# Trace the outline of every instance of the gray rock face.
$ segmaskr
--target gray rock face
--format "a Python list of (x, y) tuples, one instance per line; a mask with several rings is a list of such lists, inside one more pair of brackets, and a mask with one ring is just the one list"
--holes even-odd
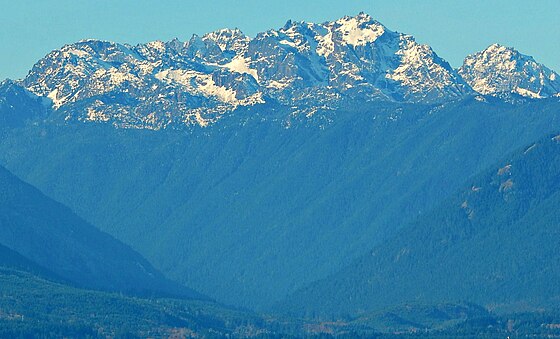
[(459, 70), (459, 74), (467, 81), (472, 88), (481, 94), (495, 96), (505, 96), (513, 94), (534, 99), (558, 96), (560, 92), (560, 75), (543, 65), (536, 62), (532, 57), (522, 54), (515, 49), (497, 44), (493, 44), (483, 51), (471, 55), (466, 58), (463, 65)]
[(428, 46), (419, 44), (410, 36), (391, 31), (367, 15), (362, 13), (355, 17), (345, 17), (335, 21), (321, 24), (290, 21), (282, 28), (261, 33), (251, 39), (238, 30), (223, 29), (200, 37), (195, 35), (187, 43), (175, 39), (168, 42), (157, 41), (135, 46), (95, 40), (84, 40), (55, 50), (37, 63), (22, 83), (31, 93), (49, 98), (64, 119), (75, 119), (84, 121), (107, 122), (122, 127), (162, 129), (170, 126), (195, 125), (207, 126), (238, 107), (275, 102), (292, 106), (310, 116), (318, 108), (335, 108), (345, 98), (407, 102), (434, 103), (452, 100), (473, 93), (471, 89), (453, 69)]
[(544, 98), (558, 95), (560, 91), (560, 77), (553, 71), (512, 49), (495, 44), (483, 51), (467, 57), (460, 70), (455, 70), (428, 46), (417, 43), (412, 36), (392, 31), (365, 13), (321, 24), (288, 21), (284, 27), (260, 33), (251, 39), (238, 30), (223, 29), (200, 36), (194, 35), (187, 43), (175, 39), (168, 42), (155, 41), (135, 46), (95, 40), (84, 40), (55, 50), (37, 63), (22, 82), (23, 86), (36, 95), (49, 98), (62, 119), (111, 123), (118, 127), (159, 129), (192, 125), (206, 126), (241, 106), (259, 105), (273, 102), (292, 107), (294, 114), (312, 115), (318, 110), (337, 110), (346, 99), (370, 101), (374, 100), (430, 104), (437, 104), (479, 94), (502, 97), (512, 94), (527, 98)]

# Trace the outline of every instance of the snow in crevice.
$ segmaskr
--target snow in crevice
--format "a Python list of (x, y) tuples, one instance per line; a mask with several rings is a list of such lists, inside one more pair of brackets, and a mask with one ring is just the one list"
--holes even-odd
[(56, 109), (60, 108), (64, 103), (66, 103), (68, 96), (60, 97), (58, 88), (56, 88), (48, 94), (47, 97), (48, 98), (52, 101), (53, 105), (53, 108)]
[(249, 67), (247, 59), (241, 56), (236, 56), (232, 61), (222, 66), (234, 72), (242, 74), (248, 74), (252, 76), (256, 81), (258, 83), (259, 83), (259, 79), (257, 71), (258, 70), (252, 69)]
[(167, 83), (174, 83), (183, 85), (187, 91), (191, 91), (191, 92), (214, 97), (223, 102), (233, 102), (237, 101), (235, 91), (225, 87), (216, 85), (211, 74), (207, 74), (188, 70), (166, 70), (155, 74), (156, 78)]
[(323, 36), (318, 37), (318, 39), (317, 54), (322, 56), (326, 58), (333, 53), (335, 48), (333, 40), (333, 35), (332, 31), (329, 30), (327, 34)]

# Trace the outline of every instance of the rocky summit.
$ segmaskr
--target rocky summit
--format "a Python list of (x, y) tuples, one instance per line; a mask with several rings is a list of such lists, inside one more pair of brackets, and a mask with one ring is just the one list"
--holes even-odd
[(459, 69), (459, 73), (469, 84), (474, 90), (482, 94), (496, 96), (507, 95), (514, 93), (523, 97), (536, 98), (544, 98), (560, 95), (560, 75), (543, 65), (536, 62), (532, 57), (524, 55), (512, 48), (497, 44), (493, 44), (483, 51), (469, 56), (465, 60), (463, 66)]
[(367, 14), (361, 14), (321, 24), (289, 21), (280, 29), (263, 32), (250, 39), (239, 30), (223, 29), (200, 36), (195, 35), (185, 43), (177, 39), (167, 42), (156, 41), (134, 46), (98, 40), (83, 40), (52, 52), (35, 64), (21, 84), (35, 95), (49, 98), (61, 119), (110, 123), (118, 127), (158, 129), (170, 127), (178, 128), (191, 125), (206, 126), (239, 107), (274, 103), (290, 107), (293, 115), (311, 116), (319, 110), (336, 110), (347, 100), (437, 104), (479, 94), (497, 96), (504, 93), (512, 93), (529, 98), (541, 98), (557, 95), (560, 91), (560, 80), (555, 72), (510, 48), (493, 45), (486, 50), (468, 57), (459, 71), (454, 69), (428, 46), (417, 43), (412, 36), (390, 30)]

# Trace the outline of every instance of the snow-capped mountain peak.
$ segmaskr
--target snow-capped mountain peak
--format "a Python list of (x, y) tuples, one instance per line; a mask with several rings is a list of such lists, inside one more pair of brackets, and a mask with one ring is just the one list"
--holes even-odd
[(249, 43), (251, 39), (238, 29), (227, 29), (222, 29), (209, 33), (205, 34), (202, 38), (203, 41), (209, 40), (213, 41), (219, 46), (222, 51), (232, 51), (238, 53), (242, 51), (247, 48), (248, 43)]
[(560, 94), (560, 78), (557, 73), (534, 60), (534, 58), (523, 54), (513, 48), (497, 44), (492, 44), (483, 51), (470, 55), (466, 58), (463, 65), (459, 70), (459, 74), (479, 93), (487, 95), (500, 96), (514, 94), (531, 98), (545, 98)]
[(357, 99), (433, 103), (459, 98), (470, 93), (470, 89), (450, 66), (427, 46), (416, 43), (412, 37), (391, 31), (367, 14), (361, 13), (356, 16), (347, 16), (337, 20), (323, 23), (296, 22), (288, 21), (282, 28), (261, 33), (251, 39), (238, 29), (222, 29), (199, 36), (194, 34), (186, 43), (175, 39), (169, 42), (155, 41), (135, 46), (95, 40), (84, 40), (52, 52), (36, 64), (23, 83), (32, 93), (52, 99), (54, 108), (65, 112), (65, 118), (101, 122), (111, 122), (120, 126), (148, 128), (162, 128), (176, 124), (196, 124), (205, 126), (241, 106), (261, 104), (273, 100), (310, 116), (319, 107), (333, 110), (346, 98)]
[(468, 84), (487, 94), (513, 90), (520, 94), (541, 97), (557, 93), (559, 79), (555, 73), (516, 51), (499, 45), (492, 45), (485, 51), (469, 57), (460, 71), (469, 84), (429, 46), (417, 43), (412, 36), (392, 31), (365, 13), (322, 23), (288, 21), (282, 28), (259, 33), (252, 39), (237, 29), (222, 29), (199, 36), (195, 35), (185, 42), (175, 39), (167, 42), (155, 41), (134, 46), (99, 40), (83, 40), (54, 51), (38, 62), (22, 82), (26, 89), (37, 95), (50, 98), (53, 106), (65, 119), (112, 123), (118, 126), (156, 129), (187, 124), (206, 126), (239, 107), (275, 102), (309, 116), (319, 109), (326, 110), (336, 109), (346, 100), (377, 100), (432, 104), (458, 99), (475, 93)]
[(380, 36), (385, 32), (385, 27), (380, 23), (367, 14), (361, 13), (354, 17), (346, 16), (334, 22), (334, 29), (341, 37), (344, 43), (354, 46), (363, 46), (369, 43), (373, 43)]

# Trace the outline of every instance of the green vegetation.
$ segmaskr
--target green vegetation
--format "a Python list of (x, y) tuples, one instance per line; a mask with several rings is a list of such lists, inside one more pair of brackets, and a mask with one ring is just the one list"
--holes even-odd
[(77, 216), (65, 206), (52, 200), (30, 185), (24, 183), (5, 169), (0, 167), (0, 240), (1, 244), (15, 251), (54, 274), (77, 285), (90, 288), (128, 293), (170, 295), (202, 298), (201, 295), (166, 279), (162, 274), (154, 269), (144, 258), (124, 244), (107, 234), (100, 231)]
[[(286, 107), (270, 105), (260, 112), (246, 107), (209, 128), (159, 132), (116, 129), (89, 123), (65, 124), (41, 120), (38, 112), (17, 116), (18, 101), (0, 106), (0, 163), (63, 204), (56, 202), (0, 166), (0, 312), (0, 337), (158, 337), (199, 335), (205, 337), (377, 337), (381, 338), (424, 337), (441, 338), (559, 336), (560, 256), (558, 252), (560, 188), (560, 138), (545, 137), (534, 144), (530, 142), (558, 129), (558, 99), (521, 104), (479, 103), (475, 99), (438, 106), (348, 103), (337, 111), (317, 112), (311, 119), (291, 115)], [(197, 297), (201, 296), (168, 280), (136, 252), (119, 241), (127, 242), (170, 276), (226, 302), (262, 310), (293, 293), (275, 309), (298, 318), (259, 315), (231, 309), (209, 301), (163, 298), (175, 296)], [(40, 101), (24, 102), (39, 110)], [(503, 156), (524, 145), (521, 151), (507, 157)]]
[(506, 158), (482, 174), (470, 180), (460, 192), (403, 229), (392, 239), (374, 249), (343, 270), (294, 294), (279, 308), (293, 314), (316, 316), (336, 315), (342, 316), (383, 309), (392, 305), (412, 302), (429, 304), (465, 300), (484, 305), (491, 305), (496, 311), (529, 308), (555, 308), (560, 297), (560, 253), (557, 246), (560, 233), (560, 179), (560, 138), (550, 135)]
[(549, 313), (537, 312), (497, 316), (473, 304), (445, 304), (433, 306), (423, 305), (408, 305), (383, 311), (347, 321), (325, 322), (302, 321), (295, 319), (258, 316), (252, 313), (233, 310), (211, 302), (168, 299), (147, 299), (123, 296), (119, 294), (84, 290), (52, 282), (19, 270), (0, 268), (0, 338), (52, 338), (56, 337), (103, 338), (187, 337), (194, 336), (208, 338), (238, 337), (279, 338), (301, 337), (316, 338), (471, 338), (475, 337), (486, 338), (506, 337), (519, 338), (528, 336), (537, 337), (560, 334), (560, 313)]
[(264, 320), (250, 314), (231, 310), (209, 302), (166, 299), (144, 299), (124, 296), (119, 294), (83, 290), (48, 281), (25, 272), (0, 267), (0, 338), (60, 337), (167, 337), (175, 334), (189, 336), (194, 334), (212, 337), (220, 337), (228, 334), (243, 333), (249, 334), (267, 333)]
[(43, 121), (10, 130), (0, 141), (0, 163), (50, 196), (60, 201), (94, 225), (132, 246), (168, 276), (228, 304), (264, 308), (307, 284), (336, 272), (373, 247), (394, 235), (400, 228), (436, 206), (474, 173), (479, 172), (516, 148), (535, 140), (558, 126), (558, 101), (544, 100), (515, 106), (501, 103), (481, 103), (474, 100), (437, 106), (349, 103), (336, 111), (318, 112), (311, 118), (291, 116), (288, 108), (271, 105), (265, 107), (241, 109), (214, 126), (183, 131), (148, 131), (126, 130), (84, 123), (58, 125)]
[(11, 268), (11, 269), (20, 270), (31, 273), (38, 276), (46, 278), (52, 281), (56, 281), (63, 282), (64, 280), (55, 274), (25, 257), (18, 253), (0, 244), (0, 267)]

